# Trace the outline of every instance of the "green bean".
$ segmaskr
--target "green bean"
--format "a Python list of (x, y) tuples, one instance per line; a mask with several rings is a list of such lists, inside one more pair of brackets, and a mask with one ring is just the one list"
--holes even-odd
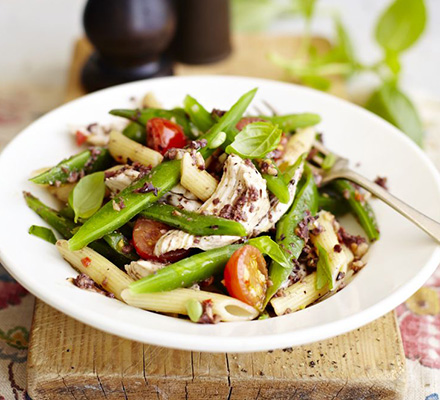
[(349, 182), (345, 180), (339, 179), (331, 183), (330, 187), (334, 189), (347, 200), (348, 203), (352, 212), (367, 235), (370, 241), (374, 241), (379, 239), (380, 234), (375, 217), (374, 212), (369, 203), (362, 198), (356, 188)]
[(241, 96), (237, 102), (219, 119), (217, 123), (213, 125), (209, 131), (201, 137), (208, 141), (208, 145), (199, 151), (206, 160), (215, 150), (210, 148), (210, 142), (215, 139), (220, 132), (226, 132), (227, 138), (221, 147), (225, 148), (234, 141), (235, 136), (238, 132), (235, 128), (235, 126), (242, 116), (256, 94), (257, 87)]
[(197, 254), (167, 266), (159, 270), (154, 274), (145, 277), (130, 284), (130, 288), (133, 293), (145, 293), (167, 291), (183, 287), (189, 287), (195, 283), (206, 279), (223, 271), (224, 266), (235, 251), (243, 245), (230, 245)]
[(267, 188), (272, 194), (276, 196), (281, 203), (287, 204), (290, 199), (290, 195), (288, 185), (285, 181), (283, 176), (280, 172), (277, 176), (273, 176), (268, 174), (262, 174), (262, 177), (266, 180)]
[(347, 201), (338, 193), (331, 191), (326, 190), (319, 193), (318, 201), (318, 205), (319, 209), (322, 209), (330, 212), (336, 216), (340, 216), (344, 215), (350, 211), (350, 208)]
[(213, 235), (247, 236), (247, 233), (243, 225), (238, 222), (210, 215), (205, 215), (195, 212), (189, 212), (167, 204), (154, 204), (140, 213), (144, 217), (164, 223), (192, 234), (200, 236)]
[(201, 132), (206, 132), (213, 126), (215, 122), (210, 113), (195, 99), (191, 96), (187, 95), (184, 100), (184, 111), (188, 114), (191, 121)]
[[(103, 237), (103, 240), (115, 251), (122, 256), (131, 261), (140, 259), (139, 257), (133, 249), (126, 237), (120, 232), (116, 231), (108, 234)], [(124, 249), (129, 249), (128, 251)]]
[(172, 110), (159, 109), (151, 108), (145, 109), (140, 109), (135, 110), (125, 109), (115, 109), (110, 111), (110, 114), (126, 118), (132, 121), (137, 123), (145, 128), (148, 121), (153, 118), (164, 118), (169, 120), (174, 119), (177, 124), (181, 126), (186, 136), (192, 139), (195, 138), (193, 133), (191, 129), (191, 126), (184, 110), (179, 108)]
[[(30, 208), (34, 211), (47, 223), (53, 228), (60, 233), (63, 238), (70, 239), (78, 228), (79, 226), (69, 219), (62, 215), (57, 211), (49, 207), (43, 203), (37, 198), (28, 192), (24, 192), (25, 201)], [(110, 260), (119, 267), (123, 268), (124, 265), (132, 261), (130, 258), (112, 248), (103, 240), (99, 240), (89, 244), (89, 247), (93, 249)]]
[(24, 192), (24, 197), (27, 205), (47, 223), (53, 228), (61, 234), (63, 238), (68, 239), (73, 236), (73, 232), (78, 225), (71, 220), (63, 216), (55, 210), (47, 206), (29, 192)]
[(125, 128), (122, 133), (127, 137), (130, 139), (142, 144), (145, 145), (146, 141), (146, 131), (145, 126), (141, 126), (140, 124), (134, 122), (130, 122)]
[(277, 125), (285, 132), (290, 132), (294, 131), (299, 128), (317, 125), (321, 120), (320, 116), (316, 114), (308, 113), (302, 113), (300, 114), (294, 114), (278, 116), (261, 116), (261, 118), (266, 119)]
[(52, 230), (48, 228), (42, 226), (32, 225), (29, 229), (28, 233), (32, 235), (36, 236), (52, 244), (55, 244), (57, 240)]
[[(276, 241), (284, 251), (290, 260), (297, 259), (300, 255), (304, 246), (304, 240), (295, 234), (295, 230), (298, 225), (303, 219), (308, 211), (313, 215), (317, 214), (318, 207), (318, 194), (317, 189), (312, 172), (307, 168), (305, 173), (306, 177), (304, 184), (300, 189), (291, 208), (281, 219), (277, 224), (276, 235)], [(270, 300), (290, 274), (293, 269), (294, 264), (292, 262), (292, 268), (288, 269), (275, 262), (272, 262), (269, 271), (269, 275), (272, 282), (272, 286), (268, 290), (266, 297), (265, 304)]]
[(114, 162), (107, 149), (100, 147), (95, 147), (95, 148), (81, 152), (67, 159), (63, 160), (49, 170), (40, 174), (37, 176), (30, 179), (30, 181), (39, 184), (46, 184), (53, 185), (55, 182), (66, 183), (69, 177), (72, 173), (83, 171), (88, 174), (106, 169)]
[[(119, 194), (118, 198), (123, 200), (125, 207), (118, 211), (114, 210), (111, 202), (106, 204), (89, 219), (84, 224), (78, 231), (69, 241), (69, 246), (70, 250), (78, 250), (95, 240), (102, 237), (106, 234), (114, 231), (126, 223), (141, 211), (156, 201), (160, 197), (173, 188), (180, 181), (180, 172), (181, 162), (177, 160), (163, 162), (155, 167), (150, 173), (125, 189)], [(206, 139), (208, 144), (217, 137), (217, 134), (222, 131), (226, 131), (235, 124), (239, 120), (256, 93), (256, 88), (242, 96), (231, 108), (202, 138)], [(142, 188), (151, 183), (157, 190), (157, 196), (152, 191), (144, 194), (136, 193), (137, 190)], [(214, 151), (207, 146), (199, 151), (206, 158)]]
[[(180, 160), (173, 160), (164, 162), (155, 167), (150, 173), (119, 193), (117, 199), (123, 201), (125, 207), (117, 211), (113, 207), (112, 202), (108, 202), (80, 227), (78, 231), (69, 241), (69, 246), (70, 250), (78, 250), (90, 243), (117, 229), (123, 225), (149, 205), (157, 201), (157, 199), (177, 185), (180, 179)], [(153, 191), (145, 193), (138, 193), (135, 191), (140, 190), (150, 183), (157, 191), (156, 195)]]

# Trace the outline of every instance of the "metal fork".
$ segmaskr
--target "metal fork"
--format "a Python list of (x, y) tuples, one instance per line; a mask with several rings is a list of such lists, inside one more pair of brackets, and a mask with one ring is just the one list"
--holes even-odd
[[(319, 169), (322, 179), (322, 186), (336, 179), (346, 179), (360, 186), (378, 198), (412, 222), (424, 231), (434, 239), (440, 243), (440, 223), (432, 219), (391, 194), (386, 190), (377, 184), (354, 171), (348, 167), (348, 160), (331, 152), (335, 158), (333, 166), (328, 170)], [(319, 142), (315, 140), (314, 147), (325, 156), (331, 153), (329, 150)], [(268, 109), (271, 115), (277, 115), (275, 108), (265, 101), (263, 101), (264, 106)], [(269, 115), (260, 108), (253, 106), (259, 115)], [(320, 166), (323, 160), (315, 157), (314, 160)]]

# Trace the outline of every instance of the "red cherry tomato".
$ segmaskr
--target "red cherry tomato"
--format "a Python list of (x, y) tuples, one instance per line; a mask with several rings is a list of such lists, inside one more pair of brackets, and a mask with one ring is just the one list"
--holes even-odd
[(87, 136), (80, 131), (76, 131), (76, 142), (78, 146), (80, 146), (87, 140)]
[(173, 263), (185, 257), (190, 252), (187, 250), (178, 250), (166, 253), (158, 257), (154, 254), (154, 249), (157, 242), (170, 228), (165, 224), (140, 217), (136, 222), (133, 231), (133, 244), (138, 255), (143, 259), (168, 263)]
[(182, 148), (186, 146), (187, 140), (182, 128), (177, 124), (163, 118), (153, 118), (147, 121), (147, 146), (159, 152), (163, 155), (171, 148)]
[(256, 247), (249, 245), (245, 245), (234, 252), (226, 265), (224, 273), (224, 282), (229, 294), (234, 297), (262, 311), (268, 285), (268, 273), (265, 260), (262, 254)]

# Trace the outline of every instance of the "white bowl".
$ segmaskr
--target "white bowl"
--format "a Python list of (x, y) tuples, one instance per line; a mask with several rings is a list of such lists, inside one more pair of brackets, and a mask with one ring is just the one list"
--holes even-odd
[(213, 76), (171, 77), (131, 83), (97, 92), (71, 102), (49, 113), (25, 129), (2, 153), (0, 159), (0, 258), (10, 273), (33, 294), (55, 308), (84, 323), (119, 336), (152, 344), (195, 351), (228, 352), (259, 351), (304, 344), (344, 333), (372, 321), (393, 309), (417, 290), (435, 270), (440, 260), (439, 247), (432, 239), (378, 200), (372, 202), (381, 230), (381, 239), (372, 246), (367, 265), (346, 288), (327, 300), (299, 312), (267, 320), (213, 325), (200, 325), (130, 307), (119, 301), (78, 289), (65, 280), (76, 272), (61, 258), (55, 247), (26, 233), (31, 224), (43, 225), (42, 220), (27, 207), (22, 196), (22, 190), (30, 191), (44, 201), (53, 202), (45, 191), (27, 181), (31, 171), (57, 163), (60, 159), (79, 151), (66, 129), (68, 124), (110, 121), (108, 111), (113, 108), (131, 108), (130, 97), (139, 97), (152, 90), (167, 108), (179, 105), (188, 92), (208, 108), (228, 109), (239, 96), (254, 87), (260, 87), (254, 102), (264, 98), (282, 113), (315, 112), (323, 117), (318, 129), (324, 133), (325, 144), (336, 152), (349, 158), (361, 173), (372, 179), (379, 175), (388, 177), (391, 192), (433, 218), (440, 220), (440, 181), (438, 172), (422, 151), (403, 134), (388, 123), (359, 107), (321, 92), (289, 84), (252, 78)]

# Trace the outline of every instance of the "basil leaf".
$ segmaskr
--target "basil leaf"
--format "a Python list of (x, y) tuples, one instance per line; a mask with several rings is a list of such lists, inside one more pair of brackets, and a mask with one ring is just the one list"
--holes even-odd
[(299, 128), (313, 126), (317, 124), (321, 121), (321, 117), (317, 114), (309, 113), (301, 113), (297, 114), (291, 114), (279, 116), (261, 116), (261, 118), (269, 120), (272, 124), (278, 125), (283, 132), (290, 132), (294, 131)]
[(78, 183), (73, 190), (69, 198), (69, 202), (75, 214), (75, 222), (77, 222), (79, 218), (85, 219), (89, 218), (101, 207), (105, 193), (104, 172), (97, 172), (92, 174), (84, 176)]
[(329, 256), (326, 250), (320, 245), (316, 243), (316, 249), (317, 247), (319, 259), (317, 265), (317, 270), (316, 289), (319, 290), (323, 288), (327, 283), (330, 289), (333, 289), (333, 283), (330, 263)]
[(426, 23), (426, 8), (423, 0), (395, 0), (393, 4), (382, 14), (376, 26), (375, 37), (379, 44), (386, 50), (396, 52), (401, 52), (413, 45), (424, 31)]
[(237, 134), (233, 142), (226, 149), (227, 154), (234, 153), (243, 157), (250, 158), (263, 158), (268, 153), (277, 147), (281, 139), (282, 131), (279, 127), (268, 122), (255, 122), (247, 125)]
[(279, 264), (284, 268), (290, 269), (292, 266), (290, 262), (278, 244), (274, 241), (268, 236), (263, 236), (255, 238), (249, 240), (248, 243), (253, 246), (257, 248), (264, 254), (269, 256), (273, 260)]
[(29, 229), (28, 233), (32, 235), (36, 236), (50, 243), (55, 244), (57, 240), (52, 230), (48, 228), (41, 226), (32, 225)]
[(408, 97), (403, 93), (394, 85), (390, 83), (386, 83), (372, 94), (365, 107), (369, 110), (380, 116), (394, 125), (401, 130), (415, 142), (420, 146), (422, 146), (423, 134), (423, 127), (417, 111), (415, 107)]

